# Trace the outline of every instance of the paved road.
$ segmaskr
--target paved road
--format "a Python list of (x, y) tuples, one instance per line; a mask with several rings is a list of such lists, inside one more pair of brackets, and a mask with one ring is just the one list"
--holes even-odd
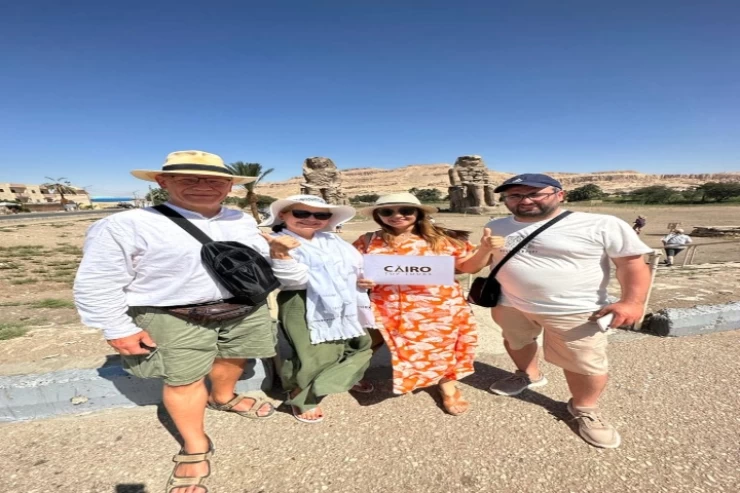
[(67, 219), (71, 217), (78, 216), (101, 215), (105, 215), (123, 211), (124, 209), (104, 209), (102, 210), (81, 211), (69, 212), (57, 212), (35, 213), (25, 213), (0, 216), (0, 222), (7, 221), (7, 222), (24, 221), (34, 221), (38, 219), (46, 219), (50, 218), (55, 219)]
[[(543, 366), (551, 384), (516, 398), (495, 397), (486, 390), (491, 382), (507, 374), (512, 365), (504, 355), (485, 355), (477, 362), (477, 372), (461, 386), (474, 407), (462, 417), (446, 416), (439, 408), (436, 394), (424, 392), (393, 398), (388, 381), (377, 380), (378, 391), (368, 396), (335, 395), (325, 400), (326, 420), (319, 425), (304, 425), (283, 412), (271, 420), (259, 422), (220, 412), (207, 412), (207, 429), (216, 445), (210, 491), (218, 493), (381, 493), (521, 492), (526, 493), (662, 493), (737, 493), (740, 489), (740, 395), (735, 380), (740, 371), (740, 331), (665, 340), (653, 336), (615, 338), (611, 347), (612, 380), (602, 403), (608, 417), (621, 431), (624, 445), (615, 451), (598, 450), (585, 444), (569, 427), (565, 405), (568, 395), (563, 376), (551, 366)], [(155, 406), (30, 422), (0, 425), (0, 475), (4, 493), (65, 492), (88, 493), (162, 493), (178, 445), (158, 419)]]

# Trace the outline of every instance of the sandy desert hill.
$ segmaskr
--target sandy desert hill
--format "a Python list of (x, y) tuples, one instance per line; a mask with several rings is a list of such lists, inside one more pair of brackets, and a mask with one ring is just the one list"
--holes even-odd
[[(341, 170), (344, 191), (349, 198), (360, 194), (375, 193), (381, 194), (405, 191), (413, 187), (420, 188), (437, 188), (446, 194), (449, 185), (448, 172), (451, 164), (423, 164), (410, 165), (393, 169), (359, 168)], [(740, 181), (740, 172), (733, 172), (710, 174), (679, 174), (671, 175), (647, 174), (628, 170), (626, 171), (611, 171), (588, 173), (574, 173), (546, 172), (561, 181), (566, 188), (574, 188), (589, 183), (595, 183), (604, 190), (611, 193), (629, 191), (640, 187), (658, 184), (665, 185), (679, 189), (683, 189), (698, 185), (708, 181)], [(281, 182), (264, 182), (259, 184), (258, 193), (279, 198), (300, 193), (300, 183), (304, 180), (300, 175)], [(491, 183), (498, 184), (515, 174), (490, 170), (489, 174)]]

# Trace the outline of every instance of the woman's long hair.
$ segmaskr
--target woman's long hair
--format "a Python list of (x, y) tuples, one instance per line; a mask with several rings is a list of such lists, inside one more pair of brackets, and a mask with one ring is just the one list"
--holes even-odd
[[(451, 244), (458, 247), (462, 247), (464, 243), (468, 238), (469, 232), (465, 231), (448, 229), (437, 226), (430, 222), (429, 217), (425, 211), (416, 207), (417, 212), (416, 219), (412, 232), (416, 235), (424, 239), (430, 246), (433, 252), (440, 253), (446, 245)], [(378, 209), (373, 210), (373, 219), (381, 228), (380, 236), (388, 245), (393, 246), (395, 245), (396, 236), (392, 228), (383, 222), (378, 213)]]

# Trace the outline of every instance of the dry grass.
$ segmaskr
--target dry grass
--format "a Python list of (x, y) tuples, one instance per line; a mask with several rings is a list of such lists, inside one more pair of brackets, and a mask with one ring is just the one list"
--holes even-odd
[(33, 308), (50, 308), (54, 309), (65, 308), (75, 308), (75, 303), (69, 300), (51, 298), (47, 298), (28, 304)]
[(28, 327), (22, 324), (16, 323), (0, 323), (0, 340), (6, 340), (22, 336), (26, 334), (28, 330)]
[(46, 252), (42, 245), (20, 245), (19, 246), (9, 247), (0, 247), (0, 257), (9, 258), (22, 258), (20, 259), (28, 260), (36, 256), (44, 255)]
[(0, 262), (0, 270), (16, 270), (21, 268), (21, 265), (15, 262), (9, 261), (5, 262)]
[(10, 280), (10, 284), (15, 285), (21, 285), (37, 283), (39, 279), (31, 278), (22, 278), (20, 279), (14, 279)]
[(66, 244), (64, 244), (54, 249), (54, 253), (55, 252), (63, 254), (81, 256), (83, 252), (81, 248), (77, 246)]

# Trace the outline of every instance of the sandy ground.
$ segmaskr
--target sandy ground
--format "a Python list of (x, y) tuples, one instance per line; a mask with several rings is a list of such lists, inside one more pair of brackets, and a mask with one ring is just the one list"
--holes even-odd
[[(488, 386), (513, 368), (506, 356), (483, 356), (477, 361), (476, 372), (460, 386), (473, 405), (469, 413), (459, 418), (443, 414), (435, 394), (425, 391), (393, 398), (387, 381), (377, 380), (378, 390), (369, 396), (332, 395), (325, 400), (326, 421), (318, 425), (303, 425), (284, 412), (269, 421), (257, 422), (230, 414), (208, 411), (206, 429), (216, 444), (211, 491), (225, 493), (338, 493), (371, 492), (396, 493), (516, 492), (533, 493), (637, 493), (737, 493), (740, 489), (740, 394), (733, 380), (740, 370), (740, 331), (676, 339), (664, 339), (645, 335), (613, 341), (610, 349), (611, 383), (601, 403), (607, 416), (623, 435), (622, 447), (609, 451), (591, 448), (572, 431), (565, 406), (568, 395), (563, 376), (550, 365), (543, 366), (551, 384), (510, 399), (489, 394)], [(169, 420), (153, 406), (0, 426), (2, 433), (0, 471), (5, 493), (71, 492), (82, 493), (161, 493), (172, 466), (170, 458), (179, 448), (168, 432)]]

